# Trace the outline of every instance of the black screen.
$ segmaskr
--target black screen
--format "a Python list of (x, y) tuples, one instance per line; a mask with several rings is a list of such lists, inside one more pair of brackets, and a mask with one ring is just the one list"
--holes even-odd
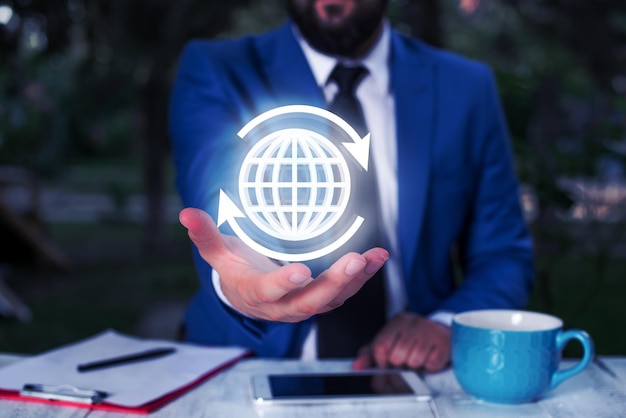
[(324, 375), (319, 374), (311, 375), (270, 375), (269, 380), (274, 398), (335, 396), (381, 395), (412, 394), (411, 390), (399, 373), (378, 373), (376, 374), (346, 374)]

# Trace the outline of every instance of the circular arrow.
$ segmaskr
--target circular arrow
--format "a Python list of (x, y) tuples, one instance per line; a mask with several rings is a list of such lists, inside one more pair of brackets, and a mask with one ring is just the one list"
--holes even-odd
[(322, 248), (308, 252), (291, 254), (270, 249), (258, 243), (246, 234), (244, 230), (237, 224), (236, 218), (245, 216), (226, 194), (223, 190), (220, 190), (220, 201), (217, 227), (221, 226), (224, 222), (228, 223), (237, 236), (247, 245), (254, 250), (273, 259), (288, 261), (306, 261), (322, 257), (341, 247), (353, 236), (363, 223), (364, 219), (358, 215), (350, 227), (346, 230), (342, 236), (330, 244)]
[(278, 107), (263, 113), (254, 118), (245, 125), (237, 134), (241, 139), (245, 140), (245, 137), (255, 128), (264, 122), (279, 116), (286, 115), (291, 115), (299, 113), (312, 115), (323, 118), (335, 124), (346, 133), (353, 142), (343, 144), (346, 149), (367, 172), (368, 167), (370, 143), (370, 133), (361, 138), (355, 129), (339, 116), (327, 110), (313, 106), (303, 105), (288, 105), (286, 106)]
[[(287, 261), (305, 261), (322, 257), (338, 249), (351, 239), (365, 221), (362, 216), (350, 215), (351, 221), (347, 220), (338, 230), (332, 229), (337, 235), (341, 234), (338, 238), (329, 243), (329, 239), (318, 240), (308, 239), (315, 236), (312, 232), (308, 235), (298, 234), (286, 238), (273, 232), (266, 231), (271, 225), (271, 221), (257, 232), (258, 220), (249, 219), (235, 203), (220, 189), (218, 216), (218, 227), (225, 223), (229, 225), (234, 233), (248, 246), (259, 253), (272, 258)], [(290, 126), (302, 126), (302, 129), (293, 128), (284, 132), (306, 132), (321, 136), (315, 132), (320, 125), (314, 125), (320, 119), (325, 120), (324, 124), (335, 133), (331, 136), (339, 144), (339, 138), (348, 138), (348, 142), (341, 142), (344, 148), (354, 159), (357, 165), (367, 171), (369, 163), (370, 134), (360, 137), (356, 130), (340, 117), (327, 110), (307, 105), (290, 105), (272, 109), (252, 119), (237, 134), (243, 141), (249, 141), (251, 133), (257, 129), (261, 133), (267, 133), (267, 127), (263, 124), (272, 122), (276, 118)], [(296, 216), (295, 210), (300, 210), (298, 205), (293, 206), (289, 208), (291, 216)], [(265, 136), (259, 142), (265, 144), (273, 135)], [(259, 172), (255, 172), (254, 181), (258, 181)], [(281, 251), (288, 246), (293, 252)], [(328, 154), (323, 153), (321, 159), (325, 161)], [(252, 151), (256, 149), (254, 146), (249, 154), (256, 156)], [(289, 160), (293, 170), (295, 162)], [(316, 236), (325, 231), (315, 231)], [(313, 246), (323, 246), (312, 250)], [(240, 174), (240, 194), (241, 190), (241, 172)], [(312, 124), (314, 129), (307, 130)], [(351, 182), (347, 174), (347, 183)], [(273, 201), (278, 198), (274, 194)], [(242, 218), (241, 223), (236, 218)], [(275, 238), (279, 238), (277, 244)]]

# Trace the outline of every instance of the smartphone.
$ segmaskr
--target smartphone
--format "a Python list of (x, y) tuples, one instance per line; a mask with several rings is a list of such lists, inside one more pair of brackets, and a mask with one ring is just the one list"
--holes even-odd
[(253, 399), (257, 405), (266, 404), (289, 403), (323, 403), (355, 400), (360, 402), (367, 401), (426, 401), (432, 399), (432, 392), (418, 374), (412, 371), (390, 370), (370, 370), (339, 373), (275, 374), (256, 375), (252, 376), (251, 385)]

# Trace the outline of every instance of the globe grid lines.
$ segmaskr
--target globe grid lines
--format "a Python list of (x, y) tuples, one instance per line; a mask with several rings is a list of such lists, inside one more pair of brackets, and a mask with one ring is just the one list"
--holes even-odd
[[(361, 137), (345, 120), (333, 113), (318, 107), (306, 105), (287, 105), (268, 110), (254, 117), (237, 132), (237, 137), (249, 144), (250, 150), (240, 166), (238, 186), (239, 194), (239, 205), (231, 199), (227, 189), (220, 188), (217, 227), (227, 223), (233, 232), (251, 249), (270, 258), (287, 262), (298, 262), (320, 258), (340, 248), (348, 242), (363, 225), (364, 218), (356, 213), (346, 214), (352, 186), (350, 178), (353, 168), (348, 166), (343, 154), (338, 148), (346, 152), (353, 164), (367, 171), (370, 154), (370, 134)], [(313, 153), (300, 150), (301, 154), (273, 155), (265, 149), (260, 150), (259, 143), (271, 137), (277, 138), (276, 132), (268, 134), (272, 129), (283, 126), (282, 133), (290, 131), (313, 137), (322, 144), (322, 153), (316, 143), (310, 143), (303, 149), (314, 149)], [(303, 235), (304, 227), (299, 230), (291, 225), (306, 227), (311, 236)], [(299, 175), (305, 167), (310, 176), (303, 178)], [(281, 150), (280, 144), (273, 144), (275, 153)], [(289, 138), (289, 146), (300, 143)], [(287, 191), (287, 196), (297, 200), (282, 200)], [(331, 191), (325, 194), (319, 197), (321, 190)], [(307, 210), (295, 213), (294, 208)], [(302, 197), (300, 190), (309, 192)], [(262, 158), (262, 150), (269, 159)], [(306, 164), (294, 164), (294, 160), (301, 162)], [(257, 166), (262, 166), (257, 176)], [(285, 172), (290, 175), (285, 182)], [(335, 172), (328, 167), (336, 168)]]
[(291, 128), (274, 132), (257, 142), (248, 153), (241, 168), (239, 185), (241, 202), (250, 220), (265, 233), (280, 239), (291, 240), (302, 240), (316, 237), (333, 227), (347, 207), (351, 186), (349, 169), (343, 156), (335, 145), (325, 137), (315, 132), (304, 129)]

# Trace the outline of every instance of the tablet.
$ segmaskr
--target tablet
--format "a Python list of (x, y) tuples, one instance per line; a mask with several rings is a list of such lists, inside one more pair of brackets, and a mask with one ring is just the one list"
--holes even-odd
[(319, 403), (357, 401), (361, 402), (366, 401), (378, 402), (383, 401), (426, 401), (431, 399), (432, 392), (418, 374), (412, 371), (388, 370), (373, 371), (369, 370), (339, 373), (289, 374), (269, 374), (252, 376), (251, 385), (253, 398), (256, 404), (299, 403)]

